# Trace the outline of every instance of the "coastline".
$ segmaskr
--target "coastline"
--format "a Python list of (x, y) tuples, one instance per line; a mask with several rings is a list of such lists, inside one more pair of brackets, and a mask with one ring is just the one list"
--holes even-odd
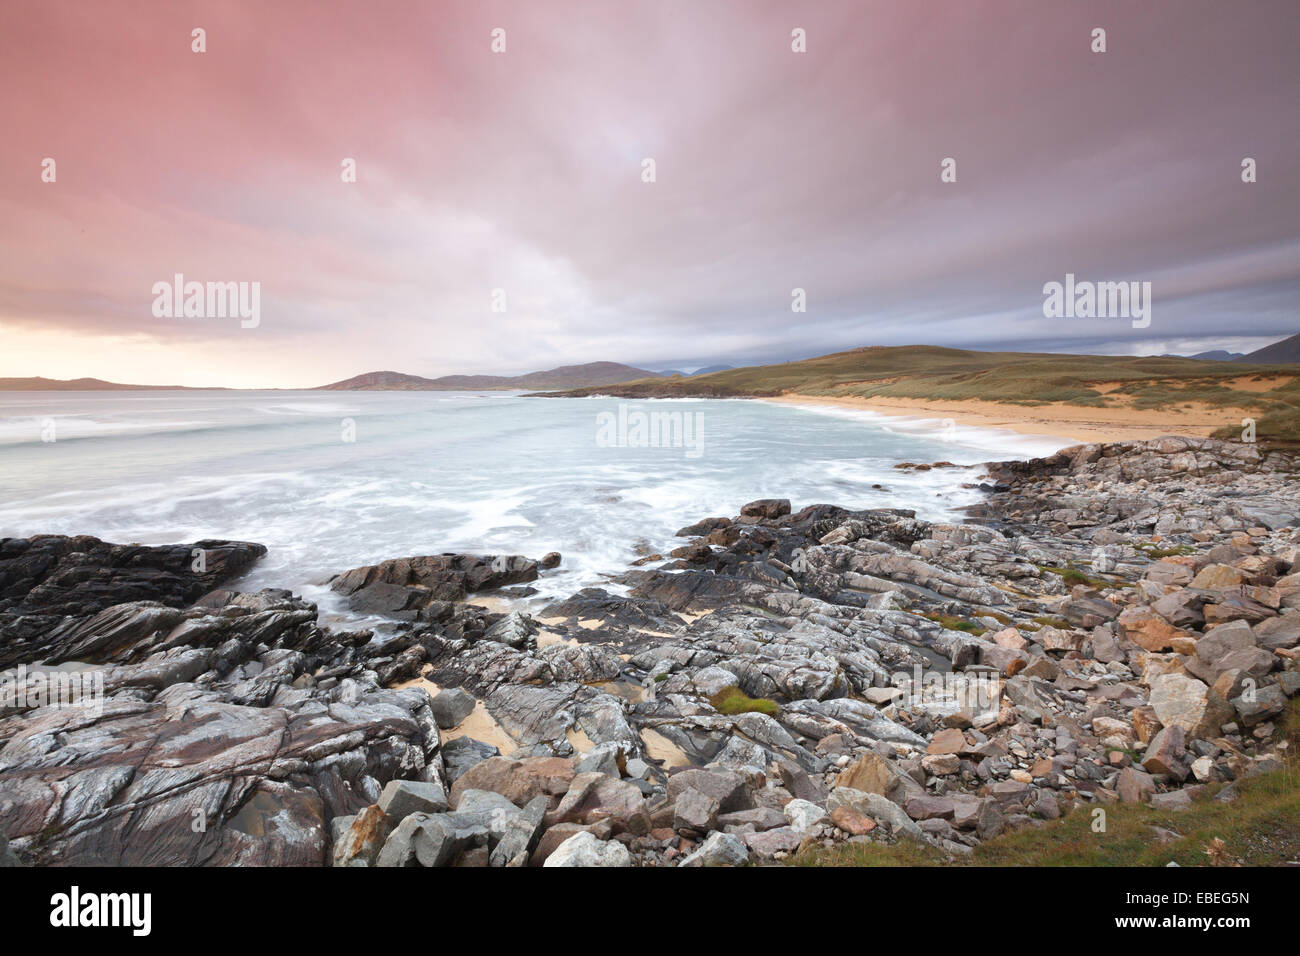
[[(243, 573), (268, 553), (264, 544), (222, 539), (144, 547), (53, 534), (4, 541), (0, 574), (25, 584), (0, 601), (0, 683), (8, 736), (6, 782), (17, 827), (0, 836), (0, 858), (23, 864), (386, 866), (683, 866), (854, 861), (864, 854), (905, 863), (918, 851), (942, 863), (1053, 860), (1059, 838), (1088, 825), (1095, 806), (1213, 815), (1225, 790), (1242, 825), (1221, 840), (1225, 860), (1258, 864), (1295, 860), (1293, 845), (1260, 843), (1295, 801), (1276, 798), (1295, 766), (1286, 715), (1300, 706), (1300, 581), (1293, 457), (1231, 442), (1184, 438), (995, 467), (973, 521), (926, 521), (910, 511), (756, 499), (732, 515), (707, 515), (675, 535), (685, 541), (656, 566), (634, 565), (614, 580), (627, 594), (585, 587), (529, 614), (503, 599), (556, 566), (542, 558), (448, 552), (395, 558), (342, 572), (329, 586), (355, 610), (389, 619), (393, 628), (339, 628), (322, 620), (318, 604), (283, 588), (240, 589)], [(1203, 844), (1152, 837), (1128, 855), (1140, 862), (1199, 862)], [(158, 782), (105, 808), (105, 794), (130, 772)], [(218, 794), (203, 831), (189, 827), (196, 786)], [(251, 767), (246, 790), (225, 787), (231, 765)], [(132, 822), (147, 815), (168, 840), (142, 838)], [(1001, 843), (1002, 834), (1043, 826), (1043, 839)], [(51, 766), (47, 742), (57, 733), (69, 758)], [(51, 808), (75, 807), (69, 826), (51, 826)], [(103, 586), (79, 587), (89, 567)]]
[(1171, 435), (1207, 438), (1217, 429), (1233, 422), (1232, 409), (1212, 409), (1204, 407), (1147, 409), (1093, 407), (1061, 404), (1026, 406), (976, 400), (957, 400), (903, 399), (887, 397), (822, 396), (797, 393), (784, 393), (778, 396), (759, 399), (780, 404), (821, 406), (872, 412), (883, 416), (913, 419), (953, 420), (957, 424), (1012, 432), (1021, 435), (1072, 439), (1081, 444), (1144, 440)]

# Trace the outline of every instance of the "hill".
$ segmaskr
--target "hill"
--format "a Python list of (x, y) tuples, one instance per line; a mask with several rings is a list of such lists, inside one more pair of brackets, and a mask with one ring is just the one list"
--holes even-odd
[(955, 401), (975, 400), (1006, 405), (1061, 405), (1144, 410), (1165, 407), (1172, 403), (1223, 409), (1222, 438), (1241, 433), (1239, 412), (1244, 409), (1257, 418), (1258, 439), (1300, 442), (1300, 370), (1286, 366), (1212, 361), (1191, 358), (1114, 356), (1012, 352), (984, 352), (928, 346), (862, 348), (795, 362), (735, 369), (686, 379), (651, 380), (549, 393), (568, 396), (600, 394), (631, 398), (668, 397), (774, 397), (794, 394), (819, 397), (917, 399)]
[(319, 387), (324, 390), (471, 390), (524, 389), (547, 390), (606, 386), (634, 380), (661, 377), (660, 373), (612, 362), (596, 362), (587, 364), (564, 366), (517, 376), (472, 375), (453, 375), (432, 379), (390, 371), (371, 372)]
[(1261, 364), (1286, 364), (1300, 362), (1300, 332), (1288, 338), (1250, 353), (1235, 361)]
[(61, 380), (38, 377), (12, 378), (0, 378), (0, 391), (38, 390), (61, 391), (100, 390), (146, 390), (179, 389), (188, 388), (182, 386), (120, 384), (92, 378), (81, 378), (69, 380)]

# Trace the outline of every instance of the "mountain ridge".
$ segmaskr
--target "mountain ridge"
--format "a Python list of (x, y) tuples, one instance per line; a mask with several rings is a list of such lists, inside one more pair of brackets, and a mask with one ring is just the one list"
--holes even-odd
[(482, 375), (450, 375), (432, 379), (420, 376), (390, 371), (369, 372), (319, 387), (315, 390), (351, 391), (358, 390), (463, 390), (584, 388), (608, 386), (630, 381), (665, 377), (661, 373), (613, 362), (605, 361), (558, 367), (516, 376)]

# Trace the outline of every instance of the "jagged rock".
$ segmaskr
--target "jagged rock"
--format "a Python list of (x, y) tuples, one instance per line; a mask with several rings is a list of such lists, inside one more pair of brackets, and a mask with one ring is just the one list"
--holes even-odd
[(736, 835), (719, 832), (713, 832), (696, 851), (683, 859), (680, 865), (685, 867), (736, 866), (744, 864), (749, 859), (749, 849), (744, 841)]
[(566, 839), (546, 858), (543, 867), (625, 867), (633, 865), (632, 856), (620, 842), (599, 840), (589, 832), (581, 831)]
[(334, 591), (350, 596), (376, 585), (389, 586), (376, 594), (397, 595), (391, 588), (404, 588), (403, 609), (422, 608), (436, 601), (461, 601), (470, 593), (534, 581), (538, 576), (538, 562), (519, 556), (482, 556), (448, 553), (439, 555), (402, 558), (385, 561), (377, 565), (352, 569), (334, 578), (330, 585)]
[(331, 824), (341, 823), (338, 834), (333, 840), (333, 866), (373, 866), (390, 833), (392, 821), (379, 806), (363, 808), (356, 816), (335, 817)]
[(444, 813), (448, 808), (446, 791), (439, 784), (420, 781), (394, 780), (386, 784), (378, 801), (378, 808), (388, 817), (391, 824), (396, 825), (412, 813), (419, 812), (429, 814)]
[(1185, 749), (1184, 742), (1184, 728), (1176, 724), (1163, 729), (1154, 737), (1142, 759), (1143, 768), (1148, 772), (1154, 774), (1164, 774), (1183, 780), (1188, 776), (1189, 769), (1184, 760)]
[[(213, 702), (181, 684), (151, 701), (105, 700), (102, 716), (76, 709), (47, 709), (0, 721), (0, 739), (8, 740), (0, 754), (0, 810), (16, 837), (26, 839), (35, 855), (45, 862), (75, 861), (87, 865), (322, 865), (325, 861), (328, 817), (356, 812), (374, 801), (383, 782), (394, 777), (419, 773), (437, 750), (436, 731), (429, 737), (432, 721), (422, 727), (419, 697), (408, 692), (379, 692), (357, 705), (305, 703), (288, 707), (249, 707)], [(194, 819), (206, 824), (196, 832)]]
[(449, 865), (465, 849), (487, 843), (488, 828), (474, 818), (452, 813), (429, 814), (413, 813), (405, 818), (391, 833), (377, 857), (375, 865), (382, 867), (439, 867)]
[(783, 810), (784, 816), (792, 828), (799, 832), (805, 832), (814, 828), (827, 819), (827, 813), (824, 808), (807, 800), (795, 799), (786, 804)]
[(1179, 725), (1191, 738), (1218, 736), (1220, 726), (1233, 718), (1232, 707), (1203, 682), (1182, 674), (1170, 673), (1157, 678), (1152, 684), (1150, 704), (1163, 726)]
[(443, 729), (451, 729), (458, 725), (475, 710), (476, 703), (475, 698), (460, 688), (447, 688), (442, 690), (431, 699), (430, 707), (438, 726)]
[(586, 773), (576, 775), (553, 815), (552, 822), (572, 822), (587, 824), (601, 820), (608, 820), (614, 825), (614, 833), (628, 832), (634, 835), (643, 835), (650, 830), (649, 813), (640, 789), (630, 782), (611, 777), (602, 773)]
[(570, 760), (557, 757), (532, 757), (521, 759), (499, 756), (494, 756), (475, 764), (459, 776), (451, 786), (450, 805), (457, 809), (461, 794), (469, 790), (489, 790), (502, 795), (519, 807), (540, 795), (545, 795), (556, 802), (567, 793), (576, 774)]
[(715, 829), (718, 825), (720, 804), (716, 798), (696, 790), (686, 790), (677, 795), (673, 803), (674, 816), (673, 825), (675, 829), (705, 832)]

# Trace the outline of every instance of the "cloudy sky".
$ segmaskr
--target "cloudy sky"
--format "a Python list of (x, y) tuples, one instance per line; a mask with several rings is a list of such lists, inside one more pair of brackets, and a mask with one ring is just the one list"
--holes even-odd
[[(1077, 0), (863, 0), (767, 3), (756, 0), (435, 0), (320, 3), (316, 0), (5, 0), (0, 22), (0, 375), (90, 376), (143, 383), (308, 387), (378, 368), (418, 373), (515, 372), (608, 359), (659, 369), (773, 361), (875, 344), (1140, 353), (1248, 350), (1300, 331), (1300, 6), (1293, 0)], [(1069, 273), (1095, 281), (1151, 281), (1154, 299), (1149, 329), (1121, 319), (1044, 319), (1042, 286)], [(155, 317), (153, 285), (179, 273), (188, 280), (261, 283), (260, 325), (241, 329), (238, 319)], [(1242, 158), (1256, 159), (1258, 182), (1242, 183)], [(955, 158), (957, 182), (940, 182), (940, 163)], [(791, 312), (792, 289), (806, 290), (807, 312)], [(1091, 52), (1096, 27), (1106, 30), (1106, 53)], [(791, 51), (794, 29), (805, 30), (807, 53)], [(206, 53), (192, 52), (194, 28), (206, 31)], [(505, 30), (505, 52), (492, 52), (493, 29)], [(44, 159), (55, 160), (55, 182), (41, 181)], [(357, 182), (340, 175), (346, 158), (356, 160)], [(655, 182), (643, 182), (644, 159), (655, 160)], [(504, 290), (506, 311), (492, 311), (494, 289)]]

